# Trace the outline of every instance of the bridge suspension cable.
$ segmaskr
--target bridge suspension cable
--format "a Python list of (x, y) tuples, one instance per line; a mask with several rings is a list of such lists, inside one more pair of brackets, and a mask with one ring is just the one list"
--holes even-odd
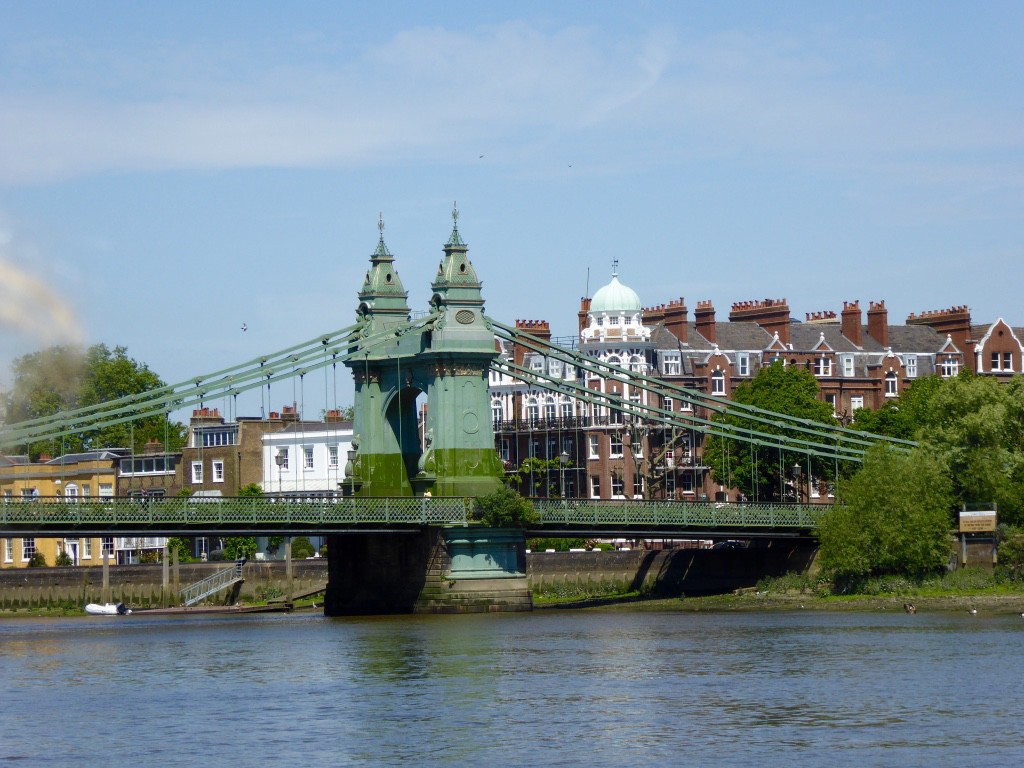
[(440, 316), (436, 313), (420, 317), (378, 333), (362, 336), (363, 324), (356, 324), (222, 370), (118, 399), (7, 425), (0, 430), (0, 448), (4, 448), (76, 434), (190, 407), (216, 397), (235, 396), (239, 393), (305, 374), (355, 357), (426, 325)]
[[(570, 392), (578, 399), (627, 414), (640, 415), (655, 423), (685, 428), (708, 434), (761, 446), (778, 447), (818, 456), (860, 462), (866, 449), (878, 443), (886, 443), (907, 451), (917, 443), (822, 423), (716, 397), (609, 363), (599, 361), (489, 318), (497, 337), (603, 378), (617, 379), (661, 397), (671, 397), (717, 414), (729, 415), (741, 422), (737, 424), (700, 416), (695, 413), (679, 413), (649, 404), (622, 401), (621, 396), (594, 390), (578, 382), (551, 377), (539, 371), (529, 370), (506, 359), (495, 359), (492, 369), (536, 386), (563, 393)], [(765, 431), (766, 426), (783, 432)]]

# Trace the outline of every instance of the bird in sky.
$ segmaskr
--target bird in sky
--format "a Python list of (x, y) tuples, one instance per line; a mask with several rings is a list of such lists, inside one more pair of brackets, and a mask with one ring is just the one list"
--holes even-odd
[(247, 323), (243, 322), (241, 326), (242, 333), (243, 332), (247, 331)]

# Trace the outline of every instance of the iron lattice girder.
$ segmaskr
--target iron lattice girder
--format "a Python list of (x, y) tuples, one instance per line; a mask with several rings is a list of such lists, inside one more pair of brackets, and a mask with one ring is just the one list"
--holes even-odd
[[(407, 497), (356, 497), (295, 501), (254, 497), (240, 498), (173, 498), (148, 500), (109, 498), (88, 502), (68, 500), (64, 497), (44, 497), (34, 501), (13, 501), (0, 504), (0, 536), (23, 535), (143, 534), (196, 535), (207, 533), (282, 533), (288, 535), (340, 532), (365, 533), (386, 530), (418, 529), (425, 525), (468, 525), (472, 515), (472, 500), (464, 497), (411, 498)], [(529, 530), (538, 535), (561, 530), (602, 534), (619, 531), (657, 531), (663, 535), (701, 531), (805, 534), (814, 531), (829, 505), (759, 504), (624, 500), (534, 500), (538, 520)]]
[(202, 404), (205, 400), (233, 396), (243, 392), (289, 379), (364, 355), (371, 349), (393, 342), (397, 338), (433, 322), (439, 315), (435, 313), (362, 338), (363, 324), (356, 324), (248, 362), (182, 382), (119, 399), (14, 424), (0, 430), (0, 447), (9, 447), (66, 436), (136, 420)]
[[(495, 361), (491, 368), (497, 372), (508, 373), (525, 382), (630, 415), (640, 415), (647, 420), (667, 426), (689, 429), (758, 446), (785, 449), (826, 458), (860, 462), (867, 448), (883, 442), (905, 450), (917, 446), (915, 442), (820, 423), (714, 397), (695, 390), (643, 375), (619, 366), (595, 360), (581, 353), (561, 347), (490, 318), (497, 337), (605, 378), (613, 378), (662, 397), (668, 396), (701, 408), (747, 421), (749, 426), (739, 426), (694, 415), (684, 415), (650, 405), (625, 401), (608, 393), (598, 392), (578, 383), (554, 378), (501, 359)], [(767, 425), (795, 433), (799, 436), (761, 431), (753, 425)]]

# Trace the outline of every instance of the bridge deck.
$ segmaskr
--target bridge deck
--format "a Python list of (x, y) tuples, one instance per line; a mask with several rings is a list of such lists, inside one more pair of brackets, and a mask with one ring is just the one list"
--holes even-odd
[[(86, 501), (57, 497), (0, 503), (0, 536), (47, 535), (53, 536), (120, 535), (286, 534), (363, 533), (378, 531), (414, 531), (426, 526), (466, 525), (471, 521), (472, 499), (446, 497), (429, 499), (402, 497), (315, 499), (301, 501), (260, 498), (174, 499), (147, 500), (108, 498)], [(807, 535), (815, 530), (827, 505), (759, 504), (629, 500), (534, 500), (539, 519), (529, 530), (538, 535), (632, 532), (644, 531), (656, 535), (706, 533), (734, 533)]]

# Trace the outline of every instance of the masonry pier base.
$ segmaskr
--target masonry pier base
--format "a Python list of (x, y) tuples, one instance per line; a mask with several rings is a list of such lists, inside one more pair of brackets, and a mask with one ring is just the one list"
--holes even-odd
[(382, 532), (335, 535), (328, 538), (329, 575), (324, 609), (327, 616), (416, 613), (459, 613), (532, 611), (532, 599), (526, 577), (524, 536), (522, 531), (465, 526), (450, 528), (429, 527), (411, 532)]

